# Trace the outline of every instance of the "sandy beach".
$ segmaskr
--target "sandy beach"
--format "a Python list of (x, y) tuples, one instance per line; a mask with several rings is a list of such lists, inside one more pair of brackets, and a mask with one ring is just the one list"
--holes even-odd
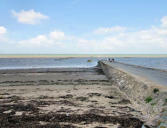
[(45, 128), (43, 127), (52, 128), (93, 128), (141, 128), (143, 123), (141, 119), (139, 119), (141, 112), (136, 110), (133, 106), (130, 99), (116, 87), (111, 85), (112, 84), (104, 74), (101, 69), (97, 68), (61, 68), (57, 69), (36, 69), (14, 70), (1, 70), (0, 73), (0, 126), (3, 128), (11, 127), (14, 128), (22, 127)]

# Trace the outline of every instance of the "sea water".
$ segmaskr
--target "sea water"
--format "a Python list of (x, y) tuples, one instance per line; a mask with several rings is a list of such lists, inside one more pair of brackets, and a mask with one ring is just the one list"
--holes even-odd
[[(51, 57), (47, 57), (41, 58), (43, 57), (28, 58), (24, 57), (18, 58), (4, 57), (6, 58), (0, 58), (0, 69), (20, 69), (39, 68), (59, 68), (78, 67), (84, 67), (82, 68), (89, 67), (93, 67), (97, 65), (98, 61), (103, 59), (107, 60), (109, 58), (107, 57), (69, 57), (65, 58)], [(167, 57), (115, 57), (115, 61), (121, 62), (124, 63), (136, 65), (152, 68), (167, 70)]]

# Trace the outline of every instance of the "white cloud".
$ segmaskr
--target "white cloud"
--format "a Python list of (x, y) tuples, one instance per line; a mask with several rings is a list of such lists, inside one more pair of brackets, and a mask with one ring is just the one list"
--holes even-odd
[(6, 37), (7, 30), (4, 26), (0, 26), (0, 43), (8, 42), (7, 41), (8, 39)]
[[(167, 18), (166, 16), (162, 18), (161, 22), (161, 26), (154, 26), (149, 29), (136, 31), (129, 31), (128, 28), (124, 27), (120, 27), (104, 28), (97, 29), (94, 31), (93, 32), (103, 37), (101, 40), (97, 39), (96, 42), (97, 42), (95, 47), (99, 49), (95, 50), (98, 52), (99, 51), (115, 53), (156, 53), (167, 52), (167, 28), (166, 30), (167, 22)], [(91, 46), (91, 40), (87, 45)], [(107, 35), (103, 35), (106, 33), (107, 33)]]
[(54, 39), (55, 40), (63, 40), (65, 37), (64, 32), (58, 31), (54, 31), (49, 34), (50, 38)]
[(103, 27), (99, 28), (94, 31), (95, 34), (105, 34), (110, 33), (123, 32), (126, 30), (126, 27), (116, 26), (115, 27), (107, 28)]
[(0, 27), (0, 35), (2, 35), (6, 33), (7, 31), (5, 27), (1, 26)]
[(34, 47), (38, 46), (42, 46), (41, 45), (45, 46), (49, 44), (47, 37), (44, 35), (38, 35), (37, 37), (26, 40), (19, 41), (19, 44), (23, 46), (34, 46), (32, 47), (36, 46)]
[(36, 12), (32, 9), (30, 10), (26, 10), (28, 11), (22, 10), (19, 12), (15, 12), (17, 11), (12, 10), (12, 15), (16, 17), (18, 21), (19, 22), (25, 24), (36, 24), (40, 23), (41, 20), (48, 19), (48, 16), (46, 16), (40, 13), (41, 12)]
[[(44, 35), (39, 35), (33, 38), (19, 41), (19, 45), (23, 46), (25, 48), (29, 48), (27, 47), (39, 49), (37, 48), (39, 47), (45, 49), (46, 45), (48, 50), (49, 49), (53, 49), (49, 53), (53, 53), (57, 51), (58, 50), (54, 50), (54, 49), (58, 49), (60, 51), (82, 53), (166, 53), (167, 51), (167, 30), (163, 22), (162, 22), (160, 26), (154, 26), (148, 29), (144, 29), (133, 31), (125, 27), (120, 27), (116, 26), (116, 27), (109, 28), (95, 29), (97, 30), (91, 32), (89, 36), (89, 40), (87, 37), (82, 37), (72, 36), (68, 35), (61, 31), (56, 30)], [(97, 32), (97, 35), (94, 33)]]
[(59, 31), (55, 30), (56, 31), (51, 32), (47, 35), (48, 34), (44, 35), (39, 35), (33, 38), (27, 40), (23, 40), (19, 41), (19, 44), (23, 46), (33, 47), (36, 46), (40, 47), (43, 46), (52, 46), (56, 44), (57, 45), (61, 45), (61, 44), (63, 45), (63, 43), (60, 42), (62, 41), (62, 42), (64, 41), (66, 37), (65, 38), (64, 32)]
[(162, 25), (163, 27), (167, 27), (167, 16), (165, 16), (161, 19)]

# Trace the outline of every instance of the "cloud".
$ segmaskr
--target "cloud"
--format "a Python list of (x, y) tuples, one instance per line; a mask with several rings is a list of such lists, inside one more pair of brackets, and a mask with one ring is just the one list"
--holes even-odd
[[(98, 28), (92, 32), (102, 36), (102, 39), (98, 40), (97, 38), (96, 43), (92, 43), (92, 41), (86, 41), (84, 42), (89, 42), (84, 46), (88, 45), (91, 46), (91, 43), (97, 45), (95, 45), (97, 53), (99, 51), (115, 53), (160, 53), (164, 52), (163, 53), (167, 52), (167, 28), (166, 30), (167, 24), (167, 16), (166, 16), (161, 19), (161, 25), (159, 26), (154, 26), (148, 29), (139, 30), (137, 31), (132, 31), (125, 27), (121, 27), (103, 28)], [(107, 32), (107, 35), (103, 35), (106, 34)]]
[(57, 45), (61, 45), (61, 43), (63, 46), (63, 43), (60, 42), (63, 41), (64, 41), (66, 37), (65, 36), (64, 32), (58, 31), (56, 30), (49, 33), (50, 34), (43, 35), (39, 35), (33, 38), (27, 40), (23, 40), (19, 41), (19, 44), (23, 46), (33, 47), (35, 46), (39, 47), (44, 46), (52, 46), (56, 44)]
[(40, 23), (41, 20), (48, 19), (48, 16), (46, 16), (40, 13), (41, 12), (36, 12), (32, 9), (30, 10), (26, 10), (28, 11), (22, 10), (19, 12), (17, 12), (13, 10), (11, 11), (13, 16), (17, 18), (18, 22), (25, 24), (32, 24), (32, 25)]
[(6, 33), (7, 31), (5, 27), (1, 26), (0, 27), (0, 35), (2, 35)]
[(39, 36), (26, 40), (19, 41), (19, 44), (25, 46), (34, 46), (32, 47), (36, 46), (34, 47), (44, 45), (45, 46), (49, 44), (47, 37), (44, 35), (37, 35)]
[(99, 28), (94, 31), (95, 34), (106, 34), (110, 33), (123, 32), (126, 30), (126, 27), (117, 26), (113, 26), (115, 27), (107, 28), (103, 27)]
[(7, 30), (4, 26), (0, 26), (0, 43), (8, 42), (7, 41), (8, 39), (6, 37)]
[(89, 38), (84, 36), (81, 37), (77, 36), (72, 36), (67, 34), (62, 31), (55, 30), (50, 32), (51, 33), (44, 34), (40, 34), (36, 36), (29, 39), (21, 40), (15, 45), (22, 47), (21, 48), (21, 49), (25, 49), (25, 53), (27, 51), (39, 51), (43, 51), (47, 50), (47, 53), (97, 53), (101, 54), (107, 53), (105, 54), (114, 53), (124, 53), (128, 54), (132, 53), (135, 54), (140, 53), (144, 54), (155, 53), (153, 54), (160, 53), (167, 53), (167, 30), (165, 25), (164, 27), (164, 21), (163, 23), (161, 19), (161, 25), (157, 26), (153, 26), (148, 29), (135, 30), (135, 31), (126, 27), (119, 27), (117, 26), (109, 28), (101, 27), (100, 29), (98, 28), (89, 33)]
[(61, 40), (65, 39), (65, 37), (64, 32), (58, 31), (54, 31), (49, 34), (50, 38), (54, 39), (55, 40)]
[(163, 27), (167, 27), (167, 16), (165, 16), (161, 19), (162, 25)]

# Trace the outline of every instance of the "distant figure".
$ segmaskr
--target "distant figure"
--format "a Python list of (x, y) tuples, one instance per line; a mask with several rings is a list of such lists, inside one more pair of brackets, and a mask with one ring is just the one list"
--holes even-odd
[(114, 62), (115, 61), (113, 57), (112, 59), (110, 58), (107, 60), (110, 62)]

